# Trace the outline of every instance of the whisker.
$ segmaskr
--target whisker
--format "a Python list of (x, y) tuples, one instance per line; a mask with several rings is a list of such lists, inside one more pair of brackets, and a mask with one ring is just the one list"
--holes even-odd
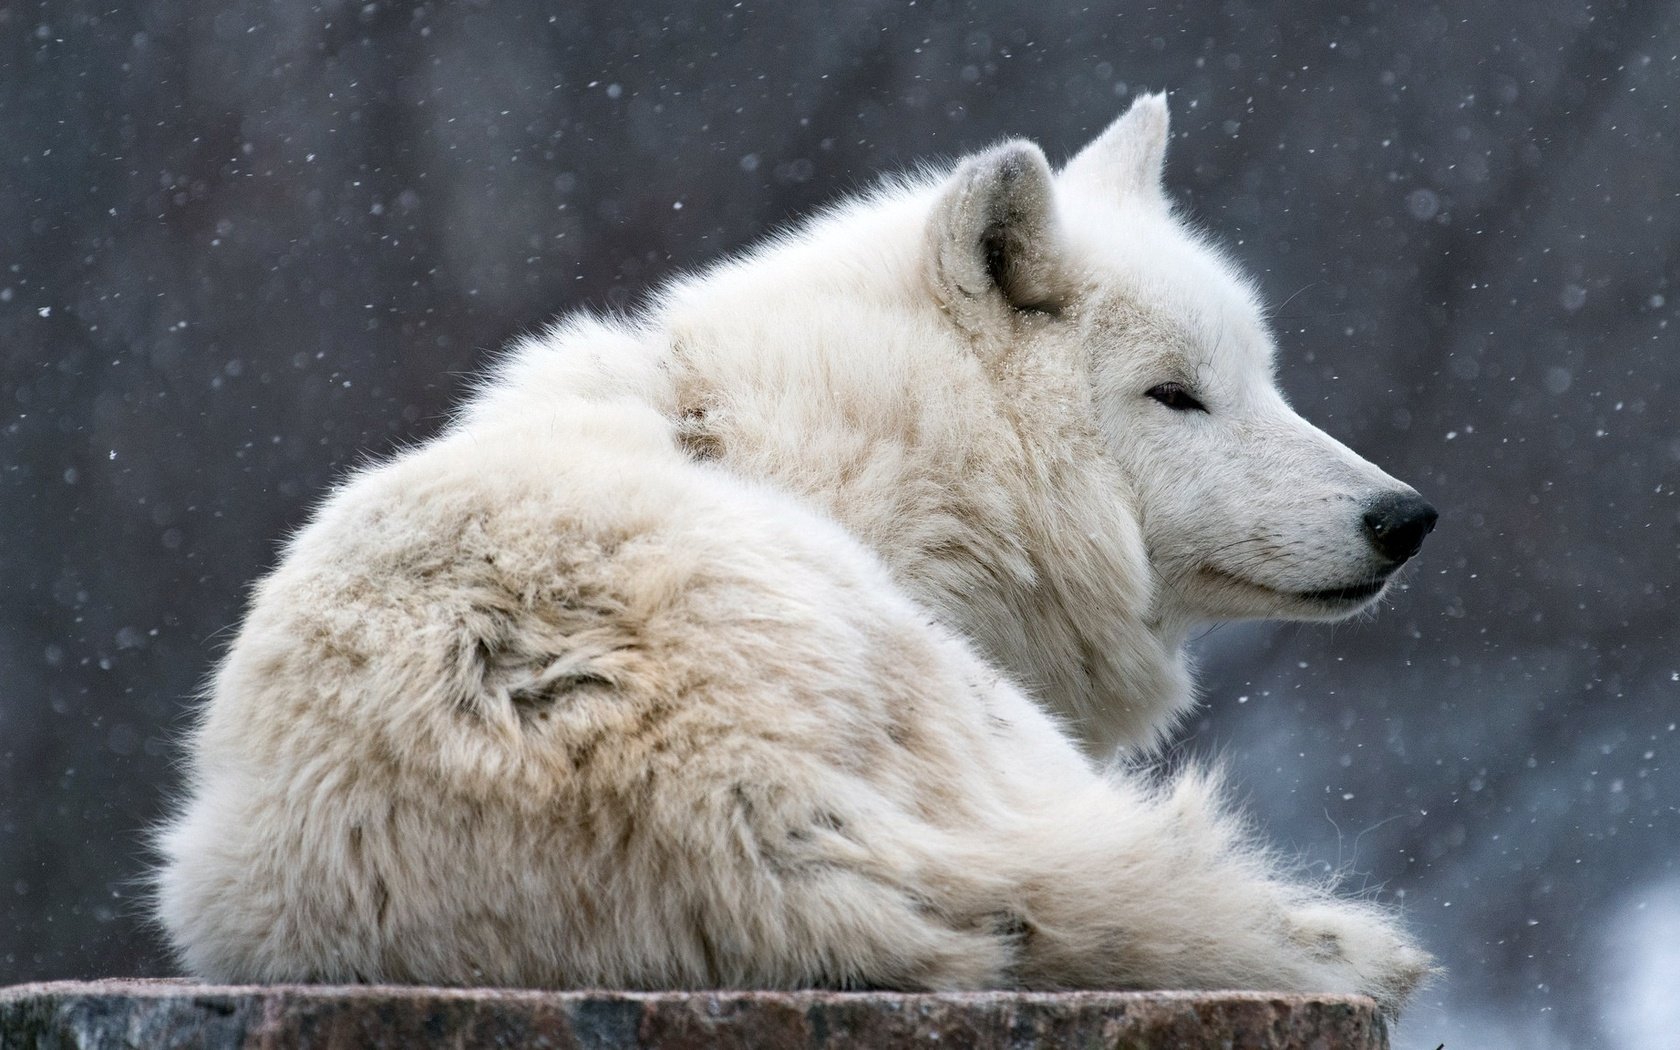
[(1307, 290), (1323, 282), (1316, 280), (1309, 282), (1288, 297), (1281, 303), (1268, 313), (1274, 318), (1297, 297)]

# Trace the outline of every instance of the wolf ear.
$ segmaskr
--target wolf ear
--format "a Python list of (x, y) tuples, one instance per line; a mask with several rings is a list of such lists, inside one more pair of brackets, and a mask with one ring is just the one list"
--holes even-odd
[(1138, 97), (1128, 110), (1074, 157), (1062, 171), (1060, 178), (1091, 193), (1112, 198), (1143, 197), (1167, 207), (1167, 200), (1162, 185), (1166, 150), (1169, 138), (1169, 117), (1165, 93), (1157, 93)]
[(948, 181), (931, 214), (925, 234), (930, 279), (940, 302), (959, 325), (974, 335), (1005, 324), (1014, 311), (1057, 312), (1069, 286), (1064, 276), (1055, 216), (1053, 175), (1042, 151), (1032, 143), (1018, 140), (1001, 145), (966, 160)]

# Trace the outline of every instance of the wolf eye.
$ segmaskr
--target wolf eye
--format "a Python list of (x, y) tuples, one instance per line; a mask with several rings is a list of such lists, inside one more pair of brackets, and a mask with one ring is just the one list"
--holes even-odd
[(1169, 408), (1179, 411), (1196, 411), (1207, 412), (1206, 407), (1198, 400), (1181, 384), (1168, 382), (1161, 384), (1149, 390), (1146, 395)]

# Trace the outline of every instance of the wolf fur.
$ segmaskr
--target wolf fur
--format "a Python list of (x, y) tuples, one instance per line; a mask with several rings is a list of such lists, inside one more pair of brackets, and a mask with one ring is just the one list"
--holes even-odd
[(1388, 912), (1285, 874), (1221, 806), (1213, 777), (1150, 778), (1111, 759), (1155, 744), (1192, 700), (1181, 644), (1194, 623), (1233, 617), (1339, 618), (1369, 603), (1397, 563), (1373, 546), (1361, 509), (1411, 492), (1291, 412), (1272, 383), (1272, 344), (1254, 295), (1230, 265), (1174, 215), (1160, 185), (1168, 110), (1155, 95), (1143, 99), (1057, 174), (1036, 145), (1017, 140), (852, 201), (748, 254), (673, 283), (648, 310), (627, 319), (576, 315), (514, 347), (442, 437), (353, 474), (324, 502), (256, 592), (192, 738), (189, 798), (160, 836), (159, 915), (192, 973), (224, 981), (383, 981), (561, 987), (1228, 988), (1367, 993), (1394, 1010), (1431, 966)]

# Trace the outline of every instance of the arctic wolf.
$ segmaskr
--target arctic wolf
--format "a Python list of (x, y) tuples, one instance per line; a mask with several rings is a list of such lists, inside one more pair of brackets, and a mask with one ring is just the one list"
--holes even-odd
[(224, 981), (385, 981), (562, 987), (1225, 988), (1367, 993), (1395, 1009), (1430, 966), (1388, 913), (1283, 875), (1222, 811), (1209, 777), (1148, 780), (1111, 760), (1156, 742), (1192, 700), (1181, 645), (1193, 624), (1238, 616), (1336, 620), (1372, 603), (1434, 524), (1426, 502), (1292, 412), (1272, 382), (1272, 343), (1251, 287), (1174, 215), (1160, 184), (1168, 110), (1148, 96), (1057, 172), (1033, 143), (1012, 140), (934, 174), (898, 181), (739, 258), (676, 282), (639, 317), (572, 317), (515, 347), (442, 437), (356, 473), (330, 496), (257, 589), (193, 739), (189, 800), (161, 837), (160, 915), (194, 974)]

